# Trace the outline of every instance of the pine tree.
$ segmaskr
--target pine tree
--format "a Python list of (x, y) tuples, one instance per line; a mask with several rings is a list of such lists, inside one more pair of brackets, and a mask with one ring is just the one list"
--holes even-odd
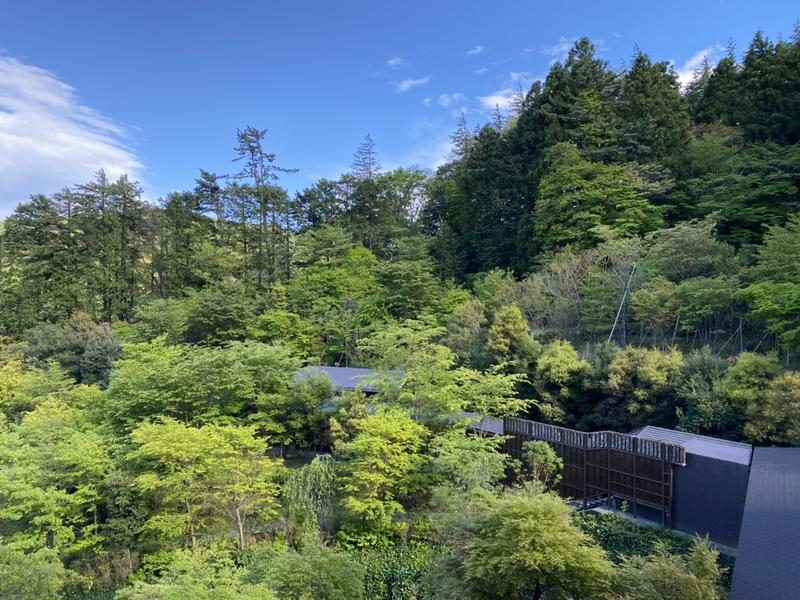
[(495, 107), (492, 113), (492, 124), (495, 129), (502, 132), (505, 127), (506, 122), (506, 118), (500, 109), (499, 104), (495, 104)]
[(703, 90), (703, 97), (698, 103), (694, 114), (696, 122), (703, 123), (721, 123), (727, 125), (736, 125), (739, 119), (740, 109), (739, 83), (740, 73), (734, 54), (735, 48), (730, 42), (726, 56), (719, 61), (709, 76), (708, 81)]
[(713, 70), (708, 60), (708, 56), (704, 56), (701, 65), (694, 71), (692, 79), (686, 86), (684, 95), (687, 101), (690, 112), (694, 120), (697, 120), (698, 112), (702, 105), (703, 101)]
[(629, 138), (633, 145), (629, 149), (630, 157), (641, 161), (662, 160), (679, 154), (685, 147), (689, 140), (690, 122), (687, 101), (681, 94), (677, 77), (668, 62), (652, 63), (649, 57), (642, 52), (638, 52), (631, 68), (624, 78), (621, 89), (620, 118), (627, 125)]
[[(519, 82), (517, 85), (517, 89), (514, 94), (511, 101), (511, 108), (514, 116), (519, 115), (523, 110), (525, 106), (526, 99), (526, 95), (521, 84)], [(540, 82), (536, 82), (537, 84)]]
[(456, 129), (450, 137), (452, 143), (453, 153), (457, 159), (463, 159), (466, 155), (473, 138), (472, 133), (469, 128), (466, 119), (465, 114), (461, 112), (458, 119)]
[(351, 169), (352, 175), (361, 181), (374, 179), (380, 170), (380, 165), (378, 164), (374, 141), (372, 139), (370, 134), (367, 134), (363, 142), (359, 145), (354, 154), (354, 160)]
[[(289, 234), (290, 214), (288, 198), (285, 192), (273, 183), (279, 179), (279, 173), (296, 173), (297, 169), (284, 168), (275, 164), (276, 154), (265, 151), (264, 142), (267, 131), (247, 126), (244, 130), (237, 130), (236, 161), (244, 161), (244, 166), (240, 172), (232, 176), (233, 179), (248, 181), (258, 205), (258, 212), (256, 244), (256, 283), (260, 286), (289, 278), (290, 238)], [(283, 256), (279, 256), (279, 245), (283, 245)], [(282, 267), (284, 272), (278, 273)]]
[(354, 236), (372, 251), (378, 244), (378, 233), (382, 210), (380, 192), (376, 177), (380, 169), (374, 142), (368, 133), (363, 142), (359, 145), (354, 154), (354, 159), (349, 176), (350, 199), (348, 213), (349, 225)]
[(759, 31), (751, 43), (744, 58), (741, 74), (740, 94), (741, 100), (741, 120), (745, 135), (749, 140), (758, 141), (772, 140), (786, 144), (792, 144), (800, 140), (800, 109), (798, 99), (800, 92), (800, 28), (798, 25), (792, 42), (780, 41), (775, 45)]

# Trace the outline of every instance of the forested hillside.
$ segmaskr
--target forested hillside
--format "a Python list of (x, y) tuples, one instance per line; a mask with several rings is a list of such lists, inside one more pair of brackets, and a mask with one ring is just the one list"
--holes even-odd
[[(464, 434), (463, 411), (497, 417), (517, 415), (580, 429), (628, 431), (647, 423), (766, 445), (800, 445), (800, 51), (800, 29), (791, 40), (771, 41), (757, 33), (746, 50), (703, 66), (683, 89), (670, 65), (637, 51), (624, 71), (611, 69), (585, 37), (530, 90), (520, 90), (510, 115), (497, 110), (490, 122), (473, 130), (463, 115), (453, 135), (453, 159), (435, 172), (381, 169), (377, 144), (367, 135), (349, 172), (290, 196), (280, 185), (289, 168), (275, 155), (266, 131), (247, 126), (236, 133), (230, 173), (200, 171), (195, 188), (146, 204), (135, 181), (105, 177), (21, 202), (0, 227), (0, 598), (194, 598), (680, 598), (668, 586), (679, 578), (682, 598), (718, 598), (720, 569), (705, 543), (612, 559), (559, 498), (549, 491), (561, 467), (547, 447), (531, 446), (524, 464), (511, 465), (496, 439)], [(295, 376), (306, 365), (354, 366), (401, 372), (374, 381), (378, 394), (347, 393), (330, 407), (330, 381)]]

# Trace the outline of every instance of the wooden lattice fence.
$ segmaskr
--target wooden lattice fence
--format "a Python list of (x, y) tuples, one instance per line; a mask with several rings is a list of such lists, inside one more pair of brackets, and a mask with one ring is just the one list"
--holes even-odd
[(559, 491), (562, 496), (583, 501), (584, 506), (593, 501), (618, 499), (630, 502), (634, 511), (644, 505), (660, 512), (662, 525), (671, 525), (671, 511), (673, 492), (673, 466), (686, 464), (686, 451), (682, 446), (606, 431), (588, 433), (517, 418), (505, 418), (503, 424), (504, 434), (509, 437), (503, 449), (516, 458), (521, 458), (523, 444), (529, 440), (540, 440), (548, 442), (564, 462)]

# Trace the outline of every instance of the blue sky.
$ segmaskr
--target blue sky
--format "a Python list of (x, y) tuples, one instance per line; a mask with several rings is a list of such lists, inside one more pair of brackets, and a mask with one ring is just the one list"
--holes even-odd
[(48, 192), (85, 180), (101, 165), (113, 174), (126, 171), (141, 181), (148, 199), (193, 186), (199, 167), (219, 173), (231, 172), (235, 129), (248, 125), (269, 129), (268, 144), (283, 166), (300, 168), (300, 173), (284, 176), (281, 184), (294, 191), (323, 176), (334, 177), (350, 165), (353, 151), (368, 131), (375, 140), (383, 167), (406, 166), (434, 167), (448, 157), (448, 136), (461, 109), (472, 126), (487, 121), (494, 103), (504, 103), (517, 85), (545, 75), (552, 60), (562, 58), (574, 37), (588, 34), (612, 66), (622, 66), (638, 46), (657, 60), (673, 60), (677, 70), (688, 73), (703, 54), (720, 55), (731, 38), (742, 52), (757, 28), (773, 38), (789, 37), (800, 14), (794, 1), (555, 2), (381, 1), (310, 1), (278, 2), (146, 0), (119, 2), (29, 0), (5, 3), (0, 24), (0, 219), (32, 193)]

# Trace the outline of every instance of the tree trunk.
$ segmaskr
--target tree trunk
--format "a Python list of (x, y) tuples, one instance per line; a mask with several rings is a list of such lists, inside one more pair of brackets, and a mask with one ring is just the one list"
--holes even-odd
[(533, 593), (532, 600), (540, 600), (541, 596), (543, 592), (541, 585), (537, 582)]
[(190, 506), (188, 501), (186, 501), (185, 505), (189, 519), (190, 543), (191, 547), (194, 548), (196, 547), (196, 536), (195, 525)]
[(237, 507), (235, 511), (236, 515), (240, 547), (244, 551), (246, 544), (244, 526), (244, 520), (239, 507)]

